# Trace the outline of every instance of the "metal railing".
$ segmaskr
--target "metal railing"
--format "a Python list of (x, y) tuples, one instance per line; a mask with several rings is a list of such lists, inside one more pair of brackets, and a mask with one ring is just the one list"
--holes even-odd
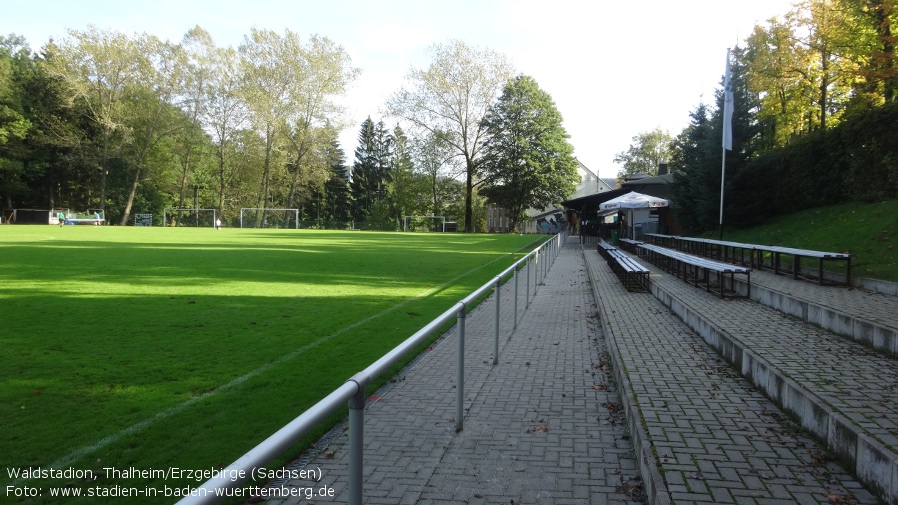
[[(193, 505), (217, 503), (226, 497), (223, 490), (240, 486), (252, 476), (254, 468), (264, 467), (348, 402), (349, 408), (349, 452), (348, 501), (350, 505), (361, 505), (363, 501), (364, 412), (367, 386), (453, 319), (457, 320), (456, 411), (456, 432), (463, 431), (464, 411), (464, 367), (465, 321), (469, 307), (491, 290), (495, 290), (495, 324), (493, 365), (498, 365), (500, 325), (500, 291), (503, 279), (511, 273), (514, 286), (513, 331), (518, 322), (518, 272), (526, 267), (526, 308), (535, 294), (540, 279), (544, 279), (564, 243), (567, 232), (557, 234), (426, 325), (400, 344), (252, 449), (181, 499), (178, 505)], [(534, 272), (531, 283), (531, 268)]]

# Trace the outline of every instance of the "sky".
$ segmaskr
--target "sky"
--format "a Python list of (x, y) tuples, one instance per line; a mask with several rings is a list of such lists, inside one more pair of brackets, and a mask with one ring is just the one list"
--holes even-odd
[(22, 34), (36, 51), (49, 40), (65, 38), (68, 29), (83, 30), (89, 26), (132, 33), (146, 33), (177, 43), (190, 28), (198, 25), (210, 33), (218, 46), (239, 46), (253, 27), (282, 33), (287, 29), (304, 37), (314, 34), (325, 36), (344, 47), (362, 73), (342, 99), (349, 115), (348, 127), (339, 136), (349, 164), (352, 160), (360, 126), (367, 116), (393, 126), (396, 122), (383, 112), (386, 99), (407, 84), (408, 70), (428, 68), (427, 47), (456, 39), (506, 55), (519, 73), (531, 76), (555, 101), (579, 161), (602, 177), (615, 177), (620, 167), (612, 162), (616, 154), (627, 151), (636, 135), (659, 128), (675, 136), (689, 123), (689, 113), (702, 102), (714, 106), (714, 92), (719, 88), (725, 68), (727, 49), (743, 43), (755, 25), (786, 14), (793, 0), (440, 0), (298, 0), (286, 1), (264, 0), (112, 0), (0, 0), (0, 34)]

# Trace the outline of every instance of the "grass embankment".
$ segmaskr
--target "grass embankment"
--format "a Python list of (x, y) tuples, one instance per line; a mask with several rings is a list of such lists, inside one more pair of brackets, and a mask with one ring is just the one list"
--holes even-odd
[[(877, 203), (853, 203), (809, 209), (774, 219), (764, 225), (740, 230), (725, 230), (724, 239), (731, 241), (836, 252), (848, 252), (852, 254), (852, 275), (875, 278), (898, 282), (898, 252), (894, 247), (898, 238), (898, 199)], [(824, 267), (838, 270), (836, 262), (827, 262)], [(716, 234), (708, 234), (709, 238), (717, 238)]]
[[(536, 246), (536, 236), (241, 230), (134, 228), (78, 226), (4, 226), (0, 228), (0, 298), (2, 305), (0, 404), (3, 434), (0, 438), (0, 489), (11, 483), (36, 486), (129, 486), (150, 487), (198, 485), (196, 481), (106, 479), (105, 469), (219, 468), (226, 466), (516, 260)], [(101, 480), (94, 482), (11, 478), (8, 470), (51, 466), (93, 471)], [(39, 503), (55, 502), (45, 494)], [(159, 503), (159, 498), (134, 501)]]

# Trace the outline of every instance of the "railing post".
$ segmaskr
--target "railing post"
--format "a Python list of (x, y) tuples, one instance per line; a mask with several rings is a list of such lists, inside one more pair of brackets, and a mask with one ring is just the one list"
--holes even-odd
[(518, 268), (517, 264), (514, 268), (513, 278), (514, 276), (514, 308), (513, 315), (514, 319), (513, 326), (513, 330), (516, 329), (518, 320), (517, 314), (518, 310)]
[(531, 274), (530, 276), (531, 266), (531, 259), (528, 255), (527, 266), (527, 278), (525, 296), (525, 309), (529, 308), (530, 294), (529, 288), (530, 286), (530, 282)]
[(497, 365), (498, 363), (499, 346), (500, 308), (500, 301), (501, 297), (500, 290), (500, 283), (501, 279), (497, 277), (495, 284), (495, 295), (496, 299), (495, 308), (495, 322), (494, 345), (493, 365)]
[(540, 280), (539, 273), (541, 267), (540, 256), (540, 252), (538, 248), (535, 254), (534, 260), (536, 264), (534, 268), (534, 290), (531, 296), (535, 296), (537, 291), (537, 287)]
[(348, 505), (363, 505), (363, 461), (364, 439), (364, 411), (366, 400), (365, 386), (359, 384), (359, 390), (349, 401), (349, 450)]
[(456, 381), (457, 395), (456, 418), (456, 432), (462, 431), (463, 427), (464, 401), (464, 350), (466, 307), (462, 302), (462, 306), (458, 313), (457, 320), (458, 333), (457, 352), (457, 366)]

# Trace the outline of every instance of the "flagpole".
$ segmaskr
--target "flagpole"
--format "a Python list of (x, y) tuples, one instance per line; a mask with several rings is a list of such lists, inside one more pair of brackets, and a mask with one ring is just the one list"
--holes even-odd
[(725, 173), (726, 151), (732, 149), (732, 117), (734, 110), (734, 99), (730, 73), (730, 50), (728, 47), (727, 51), (724, 90), (722, 142), (722, 161), (721, 178), (720, 201), (719, 228), (719, 239), (723, 240), (724, 191), (725, 183)]
[(725, 173), (726, 151), (725, 146), (722, 150), (722, 161), (721, 178), (720, 201), (719, 226), (719, 240), (723, 240), (723, 223), (724, 201), (724, 193)]

